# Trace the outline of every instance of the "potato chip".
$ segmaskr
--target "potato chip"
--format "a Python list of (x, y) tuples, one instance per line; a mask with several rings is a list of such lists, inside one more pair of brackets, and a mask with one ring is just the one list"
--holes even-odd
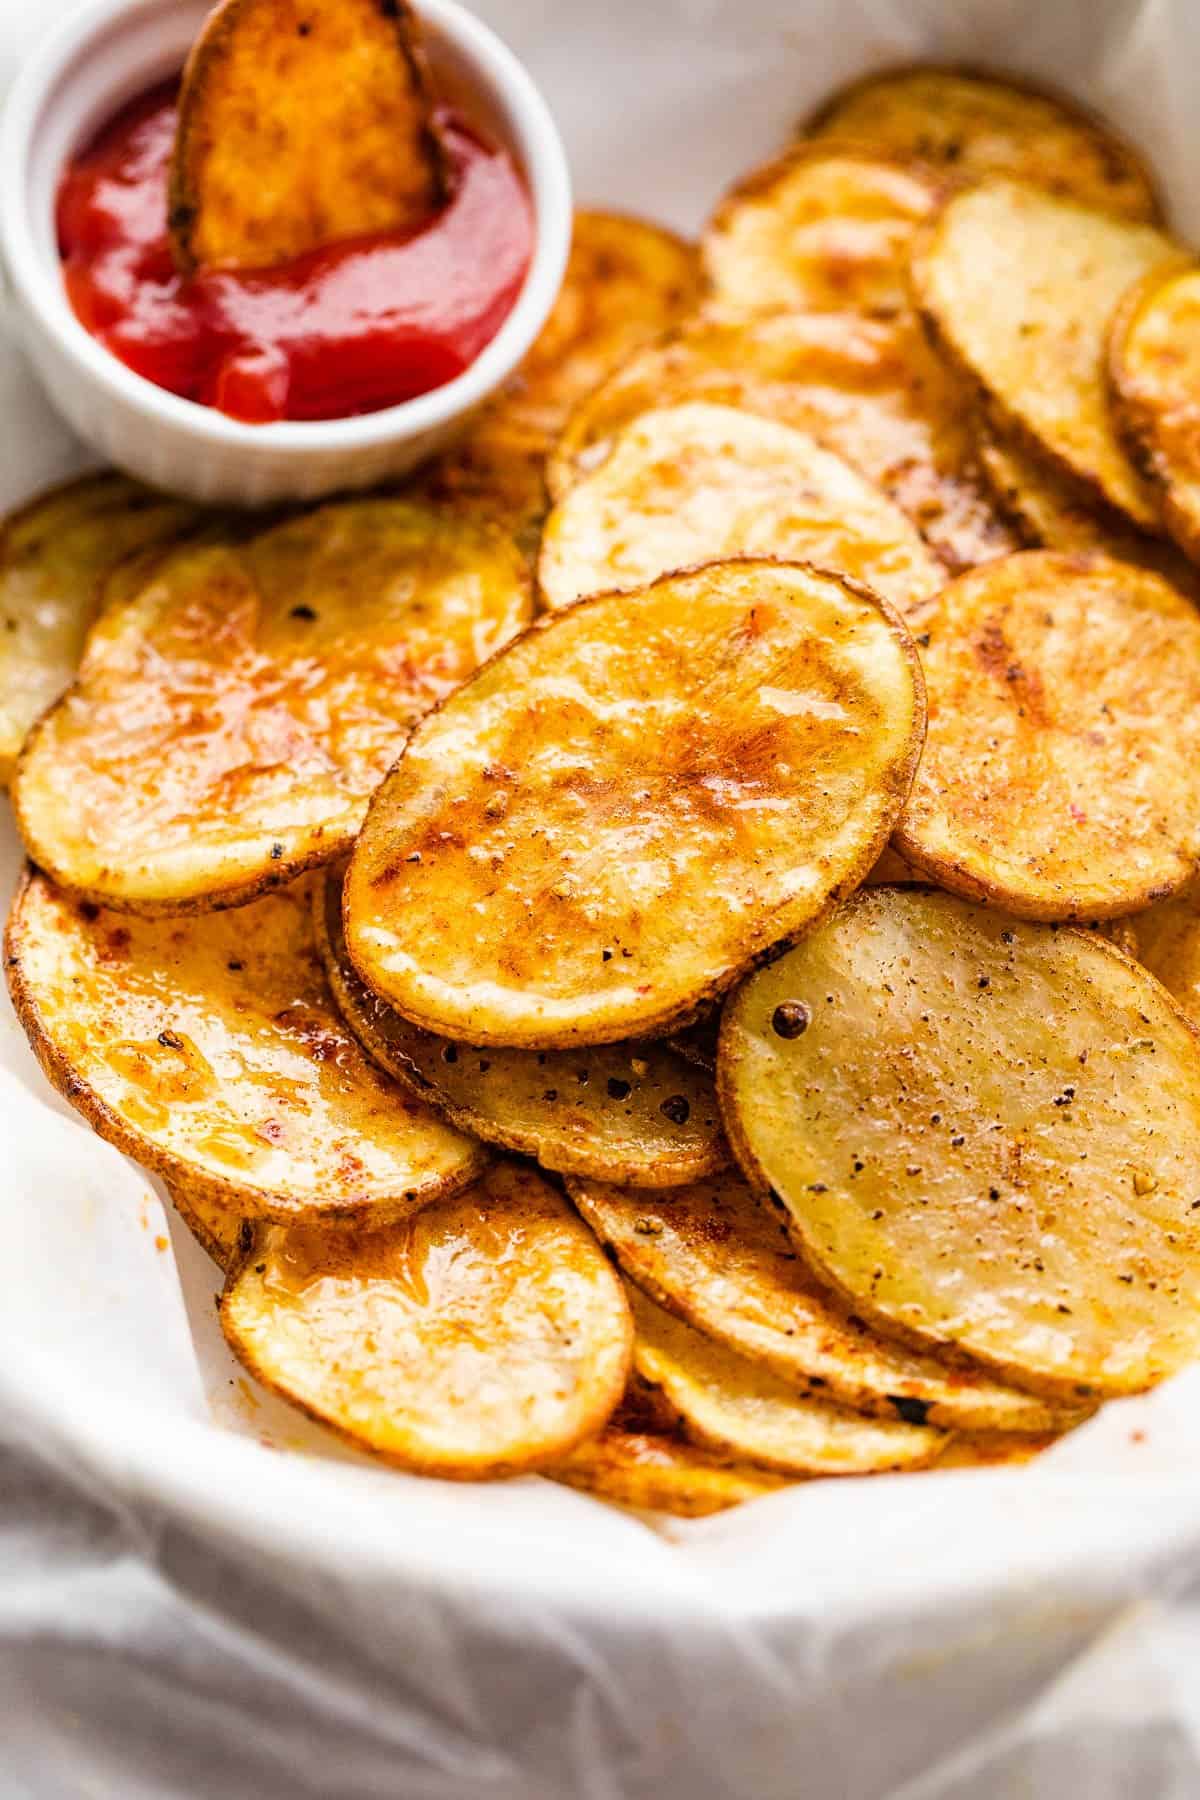
[(1200, 883), (1193, 882), (1183, 891), (1169, 899), (1161, 901), (1123, 923), (1131, 940), (1124, 947), (1166, 987), (1193, 1024), (1200, 1028)]
[(203, 1199), (237, 1213), (285, 1220), (366, 1221), (395, 1217), (465, 1185), (482, 1167), (486, 1153), (373, 1067), (340, 1022), (315, 945), (308, 881), (230, 913), (171, 920), (147, 920), (103, 911), (58, 892), (40, 875), (24, 881), (9, 921), (6, 949), (9, 986), (18, 1015), (50, 1081), (104, 1137), (196, 1202)]
[(875, 1417), (970, 1431), (1042, 1432), (1069, 1421), (1043, 1400), (1007, 1386), (976, 1365), (948, 1362), (885, 1340), (843, 1309), (812, 1279), (790, 1243), (781, 1217), (756, 1197), (739, 1175), (729, 1172), (658, 1196), (575, 1179), (568, 1187), (583, 1217), (612, 1251), (623, 1273), (660, 1305), (785, 1383), (792, 1393), (810, 1393)]
[(375, 801), (351, 861), (344, 899), (347, 947), (363, 979), (408, 1018), (457, 1041), (549, 1049), (659, 1034), (689, 1022), (748, 966), (816, 916), (838, 888), (851, 887), (874, 861), (910, 784), (924, 724), (920, 672), (910, 637), (872, 595), (820, 570), (743, 559), (661, 579), (635, 596), (603, 596), (540, 621), (418, 727)]
[(644, 414), (624, 430), (603, 466), (577, 483), (551, 513), (544, 530), (538, 573), (542, 602), (553, 611), (594, 593), (637, 590), (663, 573), (742, 554), (809, 562), (867, 584), (908, 617), (917, 617), (946, 576), (908, 518), (857, 471), (802, 432), (728, 407), (694, 403)]
[(889, 844), (863, 880), (862, 886), (926, 883), (927, 877), (913, 867)]
[(77, 683), (31, 735), (14, 784), (14, 805), (31, 855), (60, 885), (104, 904), (157, 913), (234, 904), (345, 852), (360, 827), (370, 795), (400, 750), (409, 727), (516, 631), (529, 614), (528, 573), (519, 551), (497, 526), (446, 514), (402, 497), (332, 503), (238, 541), (237, 536), (184, 548), (164, 561), (138, 595), (106, 611), (91, 633)]
[(1113, 559), (1031, 551), (972, 570), (944, 588), (921, 650), (929, 704), (928, 736), (917, 776), (894, 840), (902, 856), (945, 886), (970, 898), (991, 900), (1026, 918), (1087, 920), (1131, 912), (1185, 884), (1200, 859), (1200, 619), (1193, 605), (1157, 575)]
[(535, 1157), (545, 1168), (624, 1182), (635, 1187), (672, 1187), (721, 1167), (727, 1159), (711, 1077), (659, 1043), (627, 1043), (574, 1052), (479, 1049), (440, 1037), (410, 1023), (363, 984), (346, 952), (341, 916), (342, 878), (330, 871), (316, 897), (316, 929), (330, 984), (345, 1022), (377, 1063), (426, 1098), (466, 1132), (507, 1149)]
[(263, 268), (345, 238), (378, 232), (410, 230), (423, 223), (447, 193), (447, 160), (432, 118), (432, 103), (413, 12), (402, 0), (224, 0), (210, 14), (189, 55), (183, 77), (169, 195), (171, 240), (180, 267)]
[(535, 556), (546, 507), (545, 460), (573, 405), (628, 357), (691, 311), (701, 287), (697, 249), (661, 227), (631, 217), (583, 210), (575, 214), (572, 246), (565, 277), (549, 319), (518, 372), (482, 410), (463, 439), (422, 474), (416, 489), (437, 504), (484, 515), (505, 526), (530, 558)]
[(680, 322), (698, 302), (703, 286), (697, 247), (667, 229), (628, 215), (584, 210), (575, 214), (572, 245), (564, 282), (551, 315), (502, 400), (505, 424), (547, 449), (560, 432), (572, 407), (638, 350)]
[(932, 164), (950, 178), (971, 183), (986, 175), (1003, 174), (1022, 179), (1079, 203), (1135, 221), (1158, 221), (1161, 210), (1153, 179), (1139, 155), (1108, 127), (1071, 100), (1025, 85), (960, 68), (917, 66), (884, 71), (852, 83), (827, 100), (806, 127), (816, 138), (852, 136), (877, 147), (882, 153)]
[(625, 1507), (689, 1518), (708, 1516), (791, 1485), (785, 1477), (731, 1460), (667, 1434), (630, 1430), (613, 1424), (598, 1436), (581, 1444), (562, 1461), (544, 1471), (550, 1478)]
[(1134, 455), (1160, 492), (1164, 524), (1188, 555), (1200, 562), (1200, 400), (1196, 397), (1200, 370), (1200, 271), (1193, 267), (1163, 275), (1156, 272), (1140, 283), (1122, 305), (1110, 331), (1109, 371), (1119, 416)]
[(1200, 1355), (1200, 1040), (1154, 978), (1092, 933), (1027, 924), (945, 894), (899, 889), (865, 890), (808, 935), (799, 947), (750, 978), (725, 1009), (717, 1081), (733, 1147), (755, 1183), (773, 1189), (787, 1209), (796, 1246), (862, 1317), (915, 1342), (952, 1344), (1025, 1387), (1070, 1399), (1140, 1391)]
[(715, 1071), (717, 1042), (720, 1018), (719, 1010), (713, 1010), (706, 1013), (693, 1023), (674, 1032), (668, 1041), (672, 1049), (686, 1061), (711, 1073)]
[(508, 523), (532, 552), (546, 507), (545, 459), (573, 407), (630, 356), (682, 319), (695, 305), (701, 286), (697, 248), (661, 227), (628, 216), (591, 211), (577, 211), (566, 275), (549, 318), (518, 372), (478, 416), (464, 439), (425, 473), (419, 487), (439, 503), (467, 507)]
[(465, 1192), (393, 1225), (334, 1234), (303, 1226), (262, 1228), (230, 1272), (221, 1308), (221, 1324), (236, 1355), (258, 1379), (357, 1447), (408, 1469), (445, 1478), (484, 1480), (551, 1464), (603, 1426), (621, 1398), (630, 1362), (632, 1327), (621, 1285), (593, 1238), (552, 1188), (534, 1170), (499, 1162)]
[(1100, 552), (1154, 571), (1196, 599), (1200, 599), (1200, 582), (1188, 560), (1170, 543), (1134, 529), (1120, 517), (1079, 492), (1072, 479), (1016, 441), (1004, 437), (982, 422), (979, 427), (979, 458), (1003, 511), (1014, 520), (1028, 545), (1075, 553)]
[(681, 1431), (701, 1445), (782, 1473), (812, 1475), (848, 1475), (921, 1467), (933, 1461), (945, 1442), (943, 1434), (928, 1427), (871, 1419), (799, 1394), (771, 1372), (738, 1355), (665, 1312), (634, 1287), (628, 1295), (635, 1326), (634, 1367), (640, 1379), (659, 1390), (678, 1418)]
[(750, 319), (701, 313), (671, 337), (639, 353), (574, 410), (546, 469), (552, 498), (560, 501), (577, 479), (601, 466), (623, 428), (646, 412), (693, 401), (730, 405), (809, 432), (872, 480), (907, 514), (945, 565), (955, 570), (1019, 547), (1019, 541), (998, 519), (988, 485), (980, 472), (971, 427), (969, 394), (962, 381), (931, 349), (913, 314), (875, 320), (848, 313), (780, 313)]
[(739, 182), (718, 207), (704, 235), (701, 255), (717, 306), (758, 313), (778, 308), (821, 311), (855, 310), (887, 314), (908, 308), (907, 264), (914, 232), (937, 209), (942, 193), (934, 180), (917, 169), (852, 143), (800, 144)]
[(1032, 441), (1042, 453), (1143, 530), (1154, 531), (1159, 519), (1158, 499), (1127, 458), (1111, 418), (1105, 374), (1105, 341), (1110, 319), (1125, 289), (1155, 266), (1174, 263), (1182, 253), (1172, 240), (1151, 226), (1130, 224), (1055, 198), (1032, 186), (996, 178), (956, 196), (943, 209), (911, 267), (920, 308), (942, 346), (980, 385), (999, 425)]
[(202, 1191), (192, 1191), (184, 1184), (176, 1182), (167, 1189), (170, 1202), (200, 1246), (222, 1270), (227, 1268), (240, 1243), (242, 1215), (224, 1200)]
[(1036, 1437), (1011, 1436), (1004, 1434), (984, 1434), (976, 1437), (957, 1436), (950, 1439), (936, 1463), (937, 1472), (950, 1469), (1023, 1465), (1033, 1461), (1058, 1440), (1055, 1434), (1047, 1434)]
[(114, 472), (89, 475), (43, 493), (0, 526), (0, 784), (11, 780), (20, 748), (33, 723), (71, 683), (106, 580), (124, 559), (153, 546), (161, 547), (190, 528), (200, 516), (194, 508), (159, 495)]

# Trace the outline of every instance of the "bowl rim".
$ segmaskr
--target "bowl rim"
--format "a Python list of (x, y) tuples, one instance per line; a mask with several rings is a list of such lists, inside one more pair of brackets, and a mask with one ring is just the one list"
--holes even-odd
[(535, 225), (533, 254), (520, 294), (496, 335), (460, 375), (430, 392), (374, 412), (337, 419), (247, 423), (157, 386), (128, 367), (89, 334), (72, 309), (61, 281), (42, 253), (28, 202), (26, 179), (31, 148), (48, 96), (59, 78), (103, 31), (126, 16), (155, 10), (162, 0), (88, 0), (53, 30), (24, 65), (7, 94), (0, 125), (0, 267), (17, 302), (69, 360), (76, 378), (102, 391), (110, 402), (141, 414), (149, 423), (218, 450), (291, 457), (383, 447), (438, 431), (471, 412), (512, 373), (528, 351), (549, 314), (565, 271), (571, 236), (572, 196), (566, 153), (549, 107), (524, 65), (493, 30), (455, 0), (416, 0), (417, 15), (450, 43), (508, 108), (533, 206)]

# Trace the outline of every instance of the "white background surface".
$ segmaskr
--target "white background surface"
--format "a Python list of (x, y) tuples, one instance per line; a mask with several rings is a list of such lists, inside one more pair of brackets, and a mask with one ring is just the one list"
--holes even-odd
[[(401, 1800), (794, 1800), (1017, 1796), (1043, 1800), (1175, 1800), (1200, 1795), (1200, 1379), (1115, 1408), (1033, 1470), (812, 1484), (716, 1520), (659, 1531), (542, 1481), (478, 1490), (415, 1480), (359, 1464), (256, 1393), (225, 1358), (212, 1314), (213, 1272), (188, 1240), (168, 1230), (147, 1182), (50, 1099), (6, 1011), (0, 1019), (0, 1189), (4, 1282), (0, 1297), (0, 1797), (397, 1797)], [(602, 6), (492, 0), (480, 9), (533, 64), (562, 120), (581, 195), (694, 225), (723, 184), (768, 150), (829, 84), (874, 62), (925, 53), (993, 60), (1073, 86), (1142, 138), (1171, 176), (1176, 220), (1200, 231), (1200, 183), (1188, 191), (1200, 105), (1200, 32), (1190, 0), (996, 0), (992, 5), (903, 0), (613, 0)], [(0, 351), (0, 505), (70, 467), (74, 454), (8, 349)], [(0, 0), (0, 78), (60, 9), (59, 0)]]

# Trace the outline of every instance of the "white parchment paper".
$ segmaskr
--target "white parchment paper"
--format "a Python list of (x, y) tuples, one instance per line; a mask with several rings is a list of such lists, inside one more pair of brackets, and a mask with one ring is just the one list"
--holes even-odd
[[(0, 1729), (0, 1794), (281, 1795), (695, 1800), (1022, 1795), (1112, 1800), (1200, 1794), (1200, 1634), (1188, 1592), (1200, 1578), (1200, 1372), (1116, 1406), (1030, 1469), (811, 1483), (707, 1522), (648, 1525), (539, 1479), (470, 1488), (391, 1474), (354, 1457), (254, 1387), (226, 1354), (213, 1315), (214, 1273), (138, 1170), (92, 1136), (47, 1090), (5, 1002), (0, 1003), (0, 1443), (28, 1449), (115, 1522), (100, 1542), (67, 1513), (53, 1523), (53, 1558), (30, 1535), (26, 1585), (0, 1562), (0, 1641), (25, 1645), (21, 1679), (32, 1681), (48, 1643), (75, 1711), (11, 1706)], [(581, 197), (696, 227), (725, 183), (766, 153), (832, 84), (886, 62), (928, 56), (977, 62), (1052, 81), (1100, 107), (1148, 150), (1165, 178), (1176, 225), (1200, 236), (1200, 12), (1185, 0), (711, 0), (489, 0), (477, 8), (533, 67), (562, 123)], [(0, 507), (82, 460), (10, 348), (0, 343)], [(59, 0), (2, 0), (0, 77), (62, 10)], [(0, 878), (8, 890), (19, 856), (8, 817), (0, 824)]]

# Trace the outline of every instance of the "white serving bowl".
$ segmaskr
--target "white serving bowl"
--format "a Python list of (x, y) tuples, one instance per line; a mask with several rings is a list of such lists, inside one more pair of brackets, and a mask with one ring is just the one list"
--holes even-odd
[(453, 0), (419, 0), (418, 10), (439, 91), (458, 102), (512, 153), (527, 178), (535, 214), (535, 249), (523, 290), (497, 335), (463, 374), (441, 388), (385, 410), (347, 419), (250, 425), (164, 391), (128, 368), (89, 335), (71, 310), (63, 285), (54, 227), (55, 192), (64, 164), (123, 104), (179, 70), (210, 6), (210, 0), (93, 0), (51, 35), (24, 67), (11, 90), (0, 130), (0, 253), (11, 288), (21, 340), (57, 410), (98, 455), (153, 485), (201, 501), (248, 505), (312, 498), (401, 475), (455, 438), (480, 403), (516, 368), (543, 324), (561, 283), (571, 236), (571, 195), (565, 152), (549, 109), (522, 65), (491, 30)]

